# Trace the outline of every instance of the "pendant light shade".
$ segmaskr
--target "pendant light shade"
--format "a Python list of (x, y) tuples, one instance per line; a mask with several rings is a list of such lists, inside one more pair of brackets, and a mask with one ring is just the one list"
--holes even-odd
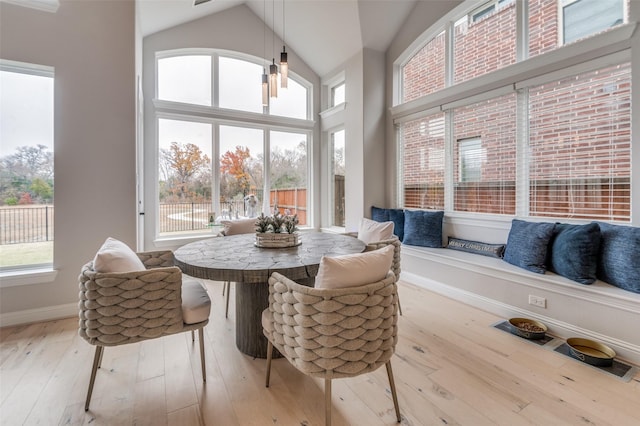
[(281, 79), (281, 87), (283, 88), (287, 88), (288, 86), (288, 67), (287, 54), (284, 44), (283, 46), (283, 50), (280, 55), (281, 59), (280, 65)]
[(270, 64), (270, 79), (269, 83), (270, 87), (270, 96), (273, 97), (277, 97), (278, 93), (277, 92), (277, 86), (278, 68), (276, 64), (275, 65), (275, 60), (274, 58), (271, 66)]
[(266, 73), (266, 69), (263, 69), (262, 80), (262, 105), (264, 106), (268, 106), (268, 76)]

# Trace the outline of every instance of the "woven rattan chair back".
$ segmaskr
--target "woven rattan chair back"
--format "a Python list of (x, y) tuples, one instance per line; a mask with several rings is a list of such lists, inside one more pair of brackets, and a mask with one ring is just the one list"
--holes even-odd
[(121, 273), (100, 273), (93, 270), (93, 261), (83, 265), (79, 279), (79, 335), (89, 343), (96, 346), (92, 372), (84, 411), (88, 410), (97, 370), (101, 364), (104, 346), (117, 346), (156, 338), (181, 332), (199, 330), (199, 336), (203, 381), (207, 381), (204, 356), (203, 327), (208, 323), (208, 319), (194, 324), (185, 324), (183, 320), (182, 303), (182, 273), (178, 267), (173, 266), (173, 253), (168, 251), (137, 253), (147, 269), (140, 271)]
[(391, 271), (384, 280), (358, 287), (335, 289), (318, 289), (297, 284), (280, 274), (274, 272), (269, 279), (269, 307), (263, 314), (263, 330), (268, 340), (266, 385), (269, 386), (270, 366), (274, 347), (297, 369), (308, 375), (325, 379), (325, 410), (326, 424), (331, 425), (331, 379), (353, 377), (373, 371), (384, 365), (386, 366), (398, 422), (401, 421), (390, 360), (394, 352), (397, 341), (398, 302), (395, 276)]

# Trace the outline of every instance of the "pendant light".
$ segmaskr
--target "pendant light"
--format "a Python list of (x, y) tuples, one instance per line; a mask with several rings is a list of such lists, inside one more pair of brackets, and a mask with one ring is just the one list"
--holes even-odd
[(277, 97), (278, 93), (277, 92), (277, 84), (278, 68), (276, 64), (275, 63), (275, 59), (273, 59), (273, 62), (271, 66), (270, 64), (270, 96), (273, 97)]
[[(272, 63), (270, 66), (270, 75), (269, 79), (270, 89), (270, 96), (277, 98), (278, 93), (277, 92), (277, 88), (278, 68), (275, 62), (275, 58), (272, 58)], [(272, 20), (275, 28), (275, 0), (274, 0), (272, 4)], [(274, 51), (275, 43), (275, 33), (272, 29), (272, 48)]]
[(283, 0), (283, 49), (280, 55), (281, 82), (281, 88), (288, 88), (288, 65), (287, 54), (285, 46), (285, 4), (285, 0)]

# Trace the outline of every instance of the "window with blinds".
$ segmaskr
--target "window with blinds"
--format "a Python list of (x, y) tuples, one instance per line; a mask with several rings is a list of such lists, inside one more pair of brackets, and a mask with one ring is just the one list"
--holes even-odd
[(515, 92), (506, 95), (454, 109), (453, 151), (454, 177), (454, 211), (505, 214), (515, 214), (516, 174), (516, 99)]
[(604, 220), (630, 221), (631, 161), (631, 65), (626, 63), (529, 88), (529, 147), (530, 215), (537, 216), (571, 218), (592, 218)]
[(438, 113), (426, 117), (402, 123), (400, 127), (402, 142), (403, 181), (404, 207), (411, 208), (421, 208), (442, 210), (444, 206), (445, 141), (445, 118), (444, 113)]

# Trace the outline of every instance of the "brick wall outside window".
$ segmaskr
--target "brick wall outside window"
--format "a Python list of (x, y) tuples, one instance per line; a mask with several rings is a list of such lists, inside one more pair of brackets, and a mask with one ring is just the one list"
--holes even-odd
[[(600, 70), (535, 87), (529, 88), (529, 145), (530, 215), (630, 221), (631, 131), (630, 120), (631, 68), (628, 63), (610, 69)], [(515, 215), (516, 118), (516, 93), (494, 100), (454, 109), (453, 142), (454, 210)], [(488, 73), (515, 62), (515, 2), (472, 23), (462, 23), (455, 26), (454, 67), (455, 82), (460, 82)], [(402, 124), (404, 207), (441, 209), (444, 204), (444, 130), (441, 137), (429, 137), (426, 131), (434, 120), (441, 120), (444, 129), (444, 113)], [(406, 102), (444, 88), (444, 33), (441, 33), (414, 56), (403, 70), (403, 97)], [(558, 48), (558, 7), (556, 2), (547, 0), (531, 0), (529, 4), (529, 55), (534, 56)], [(474, 137), (481, 138), (484, 154), (480, 182), (459, 182), (459, 162), (456, 141)], [(443, 163), (439, 168), (433, 169), (433, 156), (442, 155)]]

